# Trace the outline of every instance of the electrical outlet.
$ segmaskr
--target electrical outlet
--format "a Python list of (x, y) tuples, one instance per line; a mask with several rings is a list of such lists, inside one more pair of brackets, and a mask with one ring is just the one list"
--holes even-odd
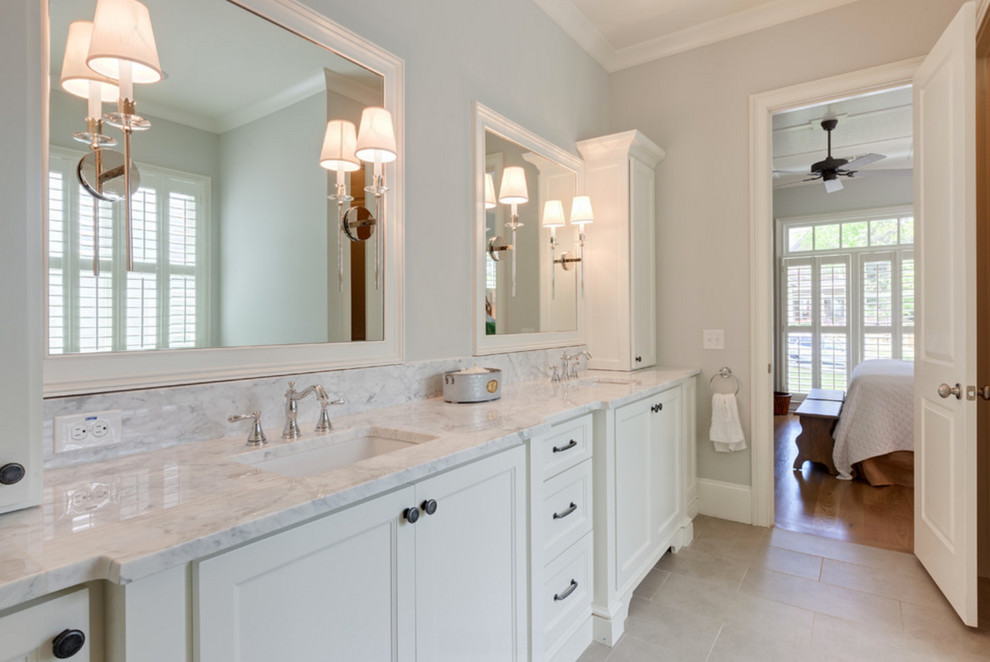
[(713, 330), (707, 329), (703, 331), (703, 349), (708, 350), (724, 350), (724, 330)]
[(58, 453), (115, 444), (122, 441), (121, 410), (101, 411), (54, 417), (53, 425), (54, 437), (54, 453)]

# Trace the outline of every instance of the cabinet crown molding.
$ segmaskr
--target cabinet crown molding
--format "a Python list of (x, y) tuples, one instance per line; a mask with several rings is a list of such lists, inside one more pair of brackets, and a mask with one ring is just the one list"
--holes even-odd
[(622, 132), (576, 142), (577, 148), (585, 161), (591, 162), (615, 158), (621, 156), (631, 156), (653, 168), (666, 157), (666, 151), (637, 129)]

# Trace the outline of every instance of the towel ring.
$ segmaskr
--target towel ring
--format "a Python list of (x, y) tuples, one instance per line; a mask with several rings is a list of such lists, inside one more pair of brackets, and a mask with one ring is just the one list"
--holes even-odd
[(722, 366), (709, 380), (709, 388), (712, 393), (716, 393), (712, 386), (713, 382), (716, 377), (720, 377), (724, 379), (731, 379), (735, 386), (734, 395), (739, 393), (740, 385), (737, 379), (733, 374), (731, 369), (727, 366)]

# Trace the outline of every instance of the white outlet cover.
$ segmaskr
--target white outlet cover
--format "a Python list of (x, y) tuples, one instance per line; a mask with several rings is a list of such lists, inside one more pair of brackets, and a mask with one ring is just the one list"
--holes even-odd
[(703, 349), (710, 350), (724, 350), (724, 330), (715, 330), (707, 329), (703, 331)]
[[(58, 453), (111, 445), (122, 441), (122, 423), (121, 410), (106, 410), (54, 417), (53, 423), (54, 441), (54, 453)], [(79, 434), (81, 424), (84, 428), (85, 434)]]

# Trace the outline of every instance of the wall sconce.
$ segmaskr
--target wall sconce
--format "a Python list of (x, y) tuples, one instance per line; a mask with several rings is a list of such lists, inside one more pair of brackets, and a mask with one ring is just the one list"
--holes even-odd
[(493, 176), (491, 173), (485, 173), (485, 209), (494, 209), (497, 205)]
[(572, 201), (572, 205), (570, 217), (570, 223), (579, 226), (579, 245), (580, 255), (575, 261), (581, 261), (581, 290), (582, 298), (584, 295), (584, 248), (586, 239), (585, 234), (585, 226), (590, 223), (594, 223), (594, 214), (591, 202), (589, 196), (575, 196)]
[[(508, 166), (503, 169), (498, 201), (503, 204), (507, 204), (511, 206), (510, 222), (505, 225), (512, 230), (512, 246), (516, 246), (516, 233), (518, 228), (523, 226), (518, 220), (518, 205), (528, 202), (528, 192), (524, 168), (520, 166)], [(512, 259), (512, 296), (516, 297), (516, 250), (513, 250)]]
[[(554, 266), (557, 262), (555, 255), (555, 251), (557, 243), (556, 234), (556, 228), (565, 226), (565, 220), (563, 206), (561, 200), (549, 200), (545, 202), (543, 213), (542, 226), (550, 230), (551, 268), (552, 299), (555, 299), (555, 270)], [(564, 255), (566, 258), (566, 251)]]
[(380, 288), (381, 255), (384, 227), (383, 196), (389, 189), (384, 183), (383, 164), (397, 160), (397, 149), (391, 113), (383, 107), (368, 107), (363, 110), (356, 142), (356, 157), (362, 161), (374, 164), (374, 176), (373, 183), (365, 187), (365, 191), (374, 194), (376, 202), (375, 218), (378, 222), (379, 230), (377, 234), (375, 277), (376, 290)]
[(86, 64), (95, 72), (119, 82), (118, 110), (102, 116), (105, 122), (122, 130), (124, 142), (124, 160), (123, 167), (124, 185), (126, 249), (126, 269), (133, 272), (133, 236), (131, 218), (132, 185), (132, 178), (137, 174), (132, 162), (130, 141), (132, 132), (150, 129), (150, 122), (137, 115), (132, 84), (155, 83), (163, 79), (149, 13), (147, 7), (136, 0), (98, 0), (95, 12), (93, 29)]
[[(80, 161), (78, 172), (88, 174), (83, 184), (93, 195), (93, 275), (99, 276), (99, 199), (117, 200), (112, 182), (105, 187), (106, 183), (114, 177), (114, 169), (105, 167), (103, 149), (116, 145), (116, 140), (102, 133), (102, 102), (116, 100), (119, 96), (119, 88), (115, 81), (92, 70), (86, 64), (93, 28), (92, 21), (75, 21), (70, 24), (60, 78), (60, 87), (69, 94), (88, 100), (86, 131), (74, 133), (73, 138), (90, 146), (91, 152)], [(93, 177), (87, 177), (92, 170)]]
[(336, 193), (329, 198), (337, 201), (338, 261), (338, 290), (343, 291), (343, 238), (344, 204), (355, 199), (348, 194), (346, 184), (346, 173), (359, 170), (361, 166), (355, 153), (356, 147), (356, 129), (352, 122), (344, 120), (331, 120), (327, 124), (319, 163), (321, 167), (336, 172)]

